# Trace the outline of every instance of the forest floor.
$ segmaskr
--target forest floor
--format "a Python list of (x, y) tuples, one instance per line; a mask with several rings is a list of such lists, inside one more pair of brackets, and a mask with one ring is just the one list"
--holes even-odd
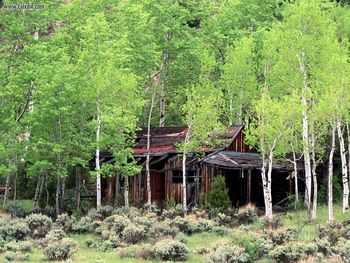
[[(146, 261), (138, 259), (121, 258), (116, 251), (108, 252), (101, 252), (87, 247), (84, 243), (84, 240), (96, 238), (93, 234), (76, 234), (69, 236), (78, 244), (77, 251), (72, 260), (67, 262), (87, 263), (104, 262), (102, 263), (122, 262), (126, 263), (131, 262), (146, 262)], [(317, 231), (320, 225), (327, 222), (327, 206), (320, 206), (318, 209), (318, 219), (316, 223), (306, 224), (307, 218), (307, 214), (305, 210), (283, 213), (285, 214), (279, 214), (285, 227), (293, 227), (298, 229), (298, 240), (314, 240), (317, 236)], [(210, 247), (219, 242), (230, 241), (231, 236), (230, 233), (224, 236), (219, 236), (212, 233), (200, 233), (186, 236), (186, 244), (190, 252), (187, 262), (205, 262), (205, 257), (196, 253), (197, 250)], [(44, 260), (42, 250), (34, 248), (32, 253), (31, 253), (29, 262), (49, 262)], [(336, 220), (340, 222), (350, 219), (350, 214), (342, 214), (341, 210), (341, 206), (336, 205), (334, 208), (335, 216)], [(248, 231), (253, 231), (259, 228), (259, 220), (255, 223), (250, 225)], [(0, 262), (4, 262), (3, 254), (0, 254)], [(264, 263), (269, 262), (265, 259), (258, 262)], [(233, 227), (230, 231), (234, 231)]]

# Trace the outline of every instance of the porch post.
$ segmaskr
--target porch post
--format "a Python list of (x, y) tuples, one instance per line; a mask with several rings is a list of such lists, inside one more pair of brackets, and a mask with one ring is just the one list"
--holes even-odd
[(251, 203), (251, 169), (248, 170), (247, 183), (247, 203)]

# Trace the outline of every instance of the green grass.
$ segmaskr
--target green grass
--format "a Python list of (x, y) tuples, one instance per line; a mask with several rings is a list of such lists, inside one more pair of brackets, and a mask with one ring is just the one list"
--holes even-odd
[[(23, 211), (27, 212), (31, 210), (33, 207), (33, 201), (31, 200), (17, 200), (16, 203), (16, 205), (20, 207)], [(9, 207), (14, 204), (14, 202), (13, 200), (9, 200), (8, 203), (8, 207)], [(1, 211), (5, 210), (3, 209), (3, 205), (1, 202), (0, 207), (0, 211)]]
[[(312, 240), (316, 238), (319, 225), (326, 223), (328, 218), (328, 211), (326, 206), (319, 206), (317, 214), (318, 218), (316, 222), (312, 222), (311, 224), (307, 224), (307, 215), (306, 210), (300, 210), (296, 212), (291, 211), (284, 214), (280, 214), (284, 227), (293, 227), (299, 229), (299, 234), (298, 239), (303, 240)], [(139, 262), (147, 262), (145, 261), (136, 259), (120, 258), (116, 251), (108, 252), (101, 252), (88, 248), (84, 245), (84, 241), (93, 238), (97, 237), (93, 235), (72, 235), (71, 238), (77, 242), (78, 246), (78, 250), (73, 259), (72, 262), (83, 263), (93, 263), (99, 260), (105, 263), (109, 263), (120, 262), (124, 263)], [(205, 262), (204, 256), (196, 254), (196, 250), (203, 248), (208, 248), (218, 242), (226, 241), (230, 242), (232, 235), (221, 237), (211, 233), (203, 233), (199, 234), (196, 234), (186, 237), (187, 245), (190, 251), (190, 254), (187, 262), (195, 263), (196, 262)], [(340, 222), (350, 219), (350, 213), (346, 214), (342, 213), (341, 205), (335, 205), (334, 210), (335, 219)], [(35, 248), (33, 252), (30, 256), (30, 263), (48, 262), (44, 260), (42, 250)], [(256, 231), (260, 228), (261, 224), (258, 222), (249, 226), (249, 231)], [(23, 207), (31, 207), (29, 200), (24, 200), (20, 202)], [(0, 262), (3, 262), (3, 255), (0, 254)], [(262, 263), (266, 261), (258, 261)]]

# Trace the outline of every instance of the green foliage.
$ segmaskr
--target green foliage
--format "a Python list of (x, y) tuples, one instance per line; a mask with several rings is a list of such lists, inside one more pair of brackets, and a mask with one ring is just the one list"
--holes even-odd
[[(340, 203), (342, 199), (343, 193), (343, 187), (341, 182), (341, 178), (340, 174), (335, 173), (334, 175), (333, 184), (333, 202), (336, 203)], [(325, 178), (321, 183), (319, 188), (318, 195), (318, 203), (321, 204), (327, 204), (328, 198), (327, 200), (328, 193), (327, 195), (328, 187), (328, 180)]]
[(31, 235), (35, 238), (45, 237), (46, 234), (50, 231), (52, 223), (52, 219), (45, 215), (39, 214), (31, 214), (25, 218), (26, 223), (27, 223), (29, 228), (31, 231)]
[(166, 261), (185, 261), (187, 258), (189, 253), (188, 249), (185, 244), (182, 243), (178, 241), (170, 239), (165, 239), (160, 241), (154, 246), (153, 253), (154, 257), (159, 260)]
[(244, 248), (237, 246), (222, 245), (210, 253), (208, 255), (206, 258), (206, 262), (211, 263), (222, 263), (229, 262), (246, 263), (250, 262), (250, 259), (248, 254), (246, 253)]
[(125, 227), (121, 234), (122, 238), (122, 242), (123, 241), (129, 244), (133, 244), (137, 243), (141, 241), (145, 238), (145, 235), (146, 233), (144, 228), (140, 226), (132, 225), (127, 225), (129, 226)]
[(239, 208), (237, 216), (238, 220), (238, 223), (243, 224), (250, 224), (256, 221), (258, 217), (257, 216), (257, 210), (255, 206), (248, 204), (247, 206), (240, 208)]
[(301, 243), (291, 242), (283, 245), (276, 246), (274, 249), (269, 252), (269, 256), (273, 259), (279, 262), (295, 262), (301, 259), (305, 259), (309, 256), (315, 254), (317, 250), (316, 246), (314, 244), (306, 243)]
[(45, 248), (44, 249), (44, 254), (46, 259), (52, 261), (57, 260), (55, 261), (60, 261), (70, 259), (76, 251), (76, 243), (72, 241), (73, 240), (66, 238), (64, 238), (58, 241), (49, 242)]
[(210, 191), (207, 193), (206, 198), (204, 205), (207, 209), (217, 211), (223, 213), (227, 212), (228, 208), (231, 206), (231, 202), (229, 197), (228, 190), (225, 180), (225, 176), (218, 176), (213, 179), (210, 186)]
[(8, 241), (18, 241), (23, 240), (27, 238), (31, 232), (31, 231), (26, 223), (18, 221), (13, 221), (13, 222), (0, 226), (0, 236), (3, 240)]

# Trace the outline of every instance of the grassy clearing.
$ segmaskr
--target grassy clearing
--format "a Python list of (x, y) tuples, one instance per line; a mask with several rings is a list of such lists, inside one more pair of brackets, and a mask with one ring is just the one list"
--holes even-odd
[[(327, 222), (328, 214), (327, 206), (320, 206), (318, 209), (318, 221), (307, 225), (307, 215), (306, 210), (302, 210), (295, 212), (291, 211), (284, 214), (276, 215), (281, 217), (283, 224), (283, 226), (297, 228), (299, 231), (298, 239), (303, 240), (312, 240), (316, 238), (319, 226)], [(84, 242), (85, 240), (98, 237), (94, 235), (90, 234), (88, 235), (74, 235), (70, 236), (78, 245), (77, 252), (74, 256), (72, 262), (83, 263), (90, 263), (99, 262), (108, 263), (121, 262), (125, 263), (138, 262), (145, 262), (144, 260), (123, 258), (120, 258), (116, 251), (108, 252), (102, 252), (87, 248)], [(190, 251), (188, 262), (205, 262), (204, 256), (197, 254), (196, 250), (213, 246), (216, 242), (228, 242), (232, 241), (232, 234), (223, 237), (210, 233), (202, 233), (200, 234), (195, 234), (186, 237), (186, 244)], [(350, 220), (350, 214), (343, 214), (342, 212), (341, 205), (336, 205), (334, 208), (335, 217), (337, 221)], [(35, 248), (33, 252), (30, 256), (30, 262), (46, 262), (43, 257), (43, 253), (41, 249)], [(249, 231), (254, 232), (261, 228), (261, 218), (256, 223), (249, 225)], [(23, 206), (28, 206), (31, 204), (26, 200), (21, 202)], [(0, 262), (3, 261), (4, 254), (0, 254)], [(269, 262), (265, 259), (258, 262)]]

